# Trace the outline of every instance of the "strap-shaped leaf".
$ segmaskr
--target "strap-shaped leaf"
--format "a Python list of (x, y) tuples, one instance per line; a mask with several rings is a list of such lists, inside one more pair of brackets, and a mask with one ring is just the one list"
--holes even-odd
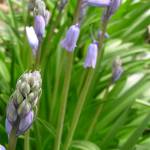
[(79, 141), (73, 141), (72, 146), (74, 148), (76, 148), (82, 150), (100, 150), (100, 149), (96, 144), (89, 141), (81, 141), (77, 140)]

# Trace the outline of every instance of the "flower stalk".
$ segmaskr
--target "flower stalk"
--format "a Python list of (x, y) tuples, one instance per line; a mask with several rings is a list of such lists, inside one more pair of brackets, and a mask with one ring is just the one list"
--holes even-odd
[(17, 128), (13, 127), (9, 136), (8, 150), (15, 150), (16, 148), (17, 138), (16, 133), (16, 129)]
[[(70, 130), (69, 128), (68, 134), (66, 138), (64, 146), (64, 150), (68, 150), (70, 146), (76, 129), (81, 113), (87, 96), (90, 86), (92, 82), (92, 81), (95, 71), (91, 69), (88, 69), (87, 76), (84, 87), (83, 88), (80, 94), (77, 105), (76, 106), (73, 116), (73, 121), (72, 119)], [(100, 51), (101, 47), (102, 49), (104, 38), (105, 38), (105, 34), (107, 25), (107, 20), (103, 22), (102, 27), (102, 32), (99, 40), (99, 44), (98, 49), (99, 47), (98, 61), (99, 65), (98, 63), (96, 66), (97, 69), (102, 60), (102, 55), (103, 57), (104, 49), (102, 52), (102, 50)]]
[(59, 150), (61, 145), (61, 139), (63, 130), (65, 115), (67, 103), (67, 100), (69, 88), (71, 77), (72, 67), (73, 53), (71, 53), (67, 52), (67, 60), (68, 58), (65, 74), (65, 76), (63, 89), (60, 102), (60, 109), (58, 119), (56, 134), (55, 142), (54, 146), (54, 150)]
[[(60, 103), (60, 107), (58, 119), (57, 125), (56, 136), (54, 146), (54, 150), (59, 150), (61, 146), (61, 141), (63, 130), (64, 122), (65, 118), (65, 114), (67, 105), (67, 100), (69, 89), (71, 77), (72, 68), (73, 64), (72, 65), (73, 61), (73, 52), (75, 46), (72, 50), (72, 51), (68, 51), (68, 49), (66, 49), (67, 51), (67, 60), (68, 58), (65, 74), (64, 85), (61, 97)], [(77, 23), (79, 19), (79, 14), (82, 0), (78, 0), (76, 10), (75, 12), (74, 23)], [(74, 32), (77, 32), (73, 30), (69, 33), (73, 32), (71, 33), (74, 33), (70, 35), (75, 38), (76, 38), (76, 40), (73, 41), (76, 42), (71, 44), (75, 45), (74, 44), (77, 42), (77, 38), (78, 38), (79, 35), (77, 36), (78, 32), (77, 34)]]

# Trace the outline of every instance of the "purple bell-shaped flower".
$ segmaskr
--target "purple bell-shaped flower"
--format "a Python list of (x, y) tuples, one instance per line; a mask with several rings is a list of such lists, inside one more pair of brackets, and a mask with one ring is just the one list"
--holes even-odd
[(33, 54), (36, 55), (39, 44), (39, 41), (37, 36), (33, 27), (26, 27), (26, 33), (28, 41), (32, 49)]
[(74, 25), (72, 25), (67, 32), (66, 35), (65, 39), (61, 41), (61, 46), (67, 50), (69, 52), (73, 52), (76, 46), (77, 41), (80, 33), (80, 29), (78, 24)]
[(84, 65), (84, 68), (91, 68), (89, 67), (95, 68), (96, 66), (97, 59), (98, 49), (98, 45), (96, 41), (93, 42), (93, 43), (89, 45), (87, 54)]
[(40, 41), (42, 38), (43, 38), (45, 30), (46, 23), (44, 17), (40, 15), (36, 15), (38, 16), (35, 16), (34, 29), (37, 36)]

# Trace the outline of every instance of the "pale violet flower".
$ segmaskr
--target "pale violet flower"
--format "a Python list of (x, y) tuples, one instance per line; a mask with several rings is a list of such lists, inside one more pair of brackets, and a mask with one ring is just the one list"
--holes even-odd
[(98, 49), (98, 45), (96, 41), (95, 41), (89, 45), (87, 54), (84, 65), (84, 68), (95, 68), (96, 66), (97, 59)]
[(36, 15), (38, 16), (35, 16), (34, 25), (34, 29), (37, 36), (40, 41), (43, 36), (45, 31), (45, 27), (46, 25), (44, 17), (40, 15)]
[(37, 36), (33, 27), (26, 27), (26, 33), (28, 41), (32, 49), (34, 55), (36, 55), (37, 49), (38, 49), (39, 41)]
[(61, 46), (67, 50), (69, 52), (73, 52), (76, 46), (77, 41), (79, 37), (80, 31), (79, 25), (77, 23), (76, 25), (72, 25), (67, 32), (66, 35), (65, 40), (64, 38), (61, 42)]
[(20, 120), (19, 129), (17, 134), (21, 134), (25, 132), (29, 127), (30, 129), (30, 127), (32, 124), (34, 119), (34, 115), (33, 111), (30, 111), (25, 117)]
[(109, 6), (111, 2), (111, 0), (87, 0), (88, 5), (91, 6), (95, 6), (102, 7)]

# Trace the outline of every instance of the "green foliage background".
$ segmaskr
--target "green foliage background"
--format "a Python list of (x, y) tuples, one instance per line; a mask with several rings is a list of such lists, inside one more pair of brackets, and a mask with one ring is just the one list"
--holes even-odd
[[(105, 40), (105, 52), (101, 67), (96, 72), (96, 76), (93, 81), (87, 96), (86, 100), (74, 138), (71, 149), (76, 150), (80, 149), (87, 150), (149, 150), (150, 144), (150, 73), (150, 45), (147, 40), (149, 35), (147, 29), (150, 24), (150, 0), (124, 0), (120, 8), (109, 23), (107, 31), (111, 37)], [(60, 96), (63, 86), (64, 72), (66, 65), (66, 56), (64, 51), (60, 46), (60, 41), (64, 36), (68, 28), (72, 23), (76, 2), (75, 0), (70, 0), (64, 11), (60, 14), (56, 6), (56, 0), (45, 0), (47, 7), (52, 13), (51, 21), (47, 28), (42, 48), (41, 72), (43, 79), (43, 90), (38, 113), (38, 118), (34, 123), (30, 131), (30, 149), (43, 150), (52, 149), (53, 144), (56, 131), (56, 124), (60, 101)], [(9, 7), (9, 13), (0, 12), (0, 17), (2, 24), (0, 24), (0, 143), (7, 146), (7, 135), (5, 131), (5, 127), (6, 107), (10, 96), (15, 87), (16, 81), (22, 73), (30, 69), (33, 62), (31, 51), (25, 36), (24, 27), (33, 24), (33, 16), (27, 12), (27, 0), (15, 1), (8, 0), (7, 3)], [(78, 45), (75, 51), (73, 68), (64, 127), (62, 146), (71, 123), (73, 112), (78, 100), (79, 95), (82, 90), (86, 73), (83, 67), (83, 64), (88, 46), (91, 41), (91, 31), (96, 38), (100, 23), (100, 15), (102, 9), (90, 7), (84, 19), (79, 40)], [(109, 88), (109, 93), (102, 112), (100, 116), (94, 132), (89, 140), (83, 140), (98, 106), (103, 98), (104, 92), (108, 87), (108, 83), (111, 77), (111, 73), (112, 61), (116, 56), (120, 56), (123, 62), (124, 72), (120, 80)], [(18, 141), (17, 150), (23, 149), (24, 143), (24, 136), (21, 136)], [(53, 116), (50, 116), (51, 106), (54, 96), (57, 101)], [(55, 25), (54, 33), (52, 30)]]

